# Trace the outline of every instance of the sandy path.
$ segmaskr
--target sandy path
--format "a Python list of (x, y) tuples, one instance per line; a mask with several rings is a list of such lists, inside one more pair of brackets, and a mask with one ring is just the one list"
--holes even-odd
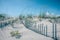
[[(7, 27), (2, 30), (0, 28), (0, 40), (54, 40), (52, 38), (46, 37), (37, 33), (34, 32), (26, 28), (25, 27), (23, 24), (18, 24), (20, 23), (13, 25), (18, 28), (12, 28), (11, 26)], [(11, 37), (10, 34), (10, 32), (13, 30), (18, 30), (21, 34), (22, 35), (20, 39), (16, 39), (15, 37)]]

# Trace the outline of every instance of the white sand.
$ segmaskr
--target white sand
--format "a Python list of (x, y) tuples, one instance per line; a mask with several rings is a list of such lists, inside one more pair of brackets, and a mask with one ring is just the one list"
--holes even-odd
[[(18, 24), (13, 25), (17, 28), (12, 28), (10, 25), (2, 29), (2, 31), (0, 28), (0, 40), (54, 40), (52, 38), (46, 37), (37, 33), (34, 32), (26, 28), (24, 28), (26, 27), (22, 24), (16, 23)], [(18, 30), (21, 34), (22, 35), (20, 39), (16, 39), (15, 37), (11, 37), (10, 32), (14, 30)]]

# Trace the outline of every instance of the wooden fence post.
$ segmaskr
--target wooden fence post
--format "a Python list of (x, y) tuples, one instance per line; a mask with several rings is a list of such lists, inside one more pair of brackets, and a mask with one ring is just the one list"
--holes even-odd
[(42, 27), (42, 35), (44, 30), (43, 29), (43, 24), (41, 25)]
[(40, 30), (40, 25), (38, 23), (38, 33)]
[(35, 23), (35, 27), (34, 28), (36, 32), (36, 21)]
[(2, 23), (0, 24), (1, 26), (0, 27), (2, 28)]
[(52, 38), (54, 38), (54, 24), (52, 24)]
[(55, 26), (54, 31), (54, 40), (57, 40), (57, 27), (55, 23), (54, 28)]
[(46, 37), (47, 35), (47, 24), (46, 26)]
[(45, 34), (45, 26), (44, 28), (44, 36)]
[(40, 25), (40, 35), (41, 33), (41, 23)]

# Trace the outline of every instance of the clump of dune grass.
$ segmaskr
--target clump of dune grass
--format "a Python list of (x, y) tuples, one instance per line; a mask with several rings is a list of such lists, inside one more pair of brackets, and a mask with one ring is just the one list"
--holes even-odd
[(21, 36), (21, 32), (20, 34), (18, 30), (17, 30), (15, 31), (10, 32), (11, 36), (13, 37), (20, 38)]

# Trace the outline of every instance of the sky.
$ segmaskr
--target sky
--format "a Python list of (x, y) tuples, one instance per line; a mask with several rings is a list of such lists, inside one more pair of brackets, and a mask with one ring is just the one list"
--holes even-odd
[(26, 15), (28, 14), (37, 15), (41, 13), (44, 13), (49, 12), (51, 14), (52, 13), (56, 15), (60, 15), (60, 0), (0, 0), (0, 15), (1, 13), (4, 14), (4, 13), (10, 15), (11, 16), (15, 16), (13, 17), (18, 16), (21, 14)]

